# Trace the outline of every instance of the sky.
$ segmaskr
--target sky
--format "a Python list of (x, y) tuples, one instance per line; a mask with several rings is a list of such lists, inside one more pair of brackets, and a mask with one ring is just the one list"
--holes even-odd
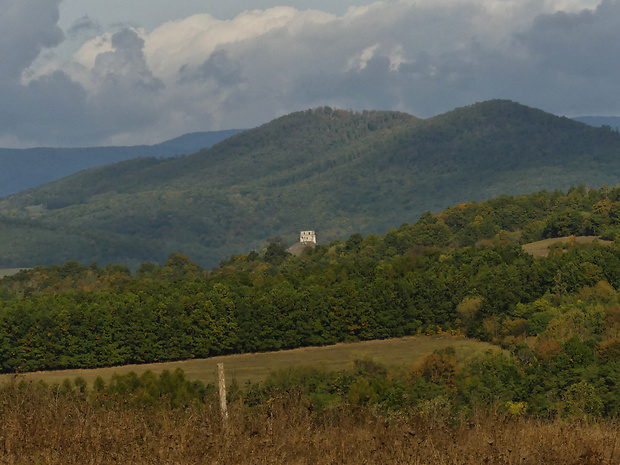
[(487, 99), (509, 99), (562, 116), (620, 116), (620, 0), (399, 0), (372, 2), (365, 0), (175, 0), (0, 0), (0, 147), (131, 145), (157, 143), (189, 132), (254, 127), (291, 112), (323, 106), (356, 110), (370, 109), (403, 111), (424, 118)]

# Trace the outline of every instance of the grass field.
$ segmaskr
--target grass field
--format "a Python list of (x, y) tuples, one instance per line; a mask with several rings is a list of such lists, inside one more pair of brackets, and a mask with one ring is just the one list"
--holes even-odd
[(93, 381), (99, 376), (108, 381), (114, 373), (125, 374), (132, 371), (139, 374), (147, 370), (159, 373), (165, 370), (173, 371), (180, 367), (189, 379), (202, 381), (206, 383), (215, 382), (217, 363), (224, 363), (227, 379), (236, 379), (241, 385), (247, 380), (257, 382), (265, 379), (271, 371), (292, 366), (311, 365), (337, 370), (349, 368), (355, 359), (368, 358), (392, 367), (402, 367), (408, 369), (436, 350), (450, 346), (454, 347), (460, 359), (472, 358), (482, 354), (489, 350), (498, 350), (497, 346), (473, 340), (445, 335), (417, 336), (393, 339), (358, 342), (321, 347), (303, 348), (276, 352), (234, 355), (184, 361), (83, 370), (69, 370), (0, 375), (0, 382), (4, 383), (14, 378), (32, 380), (43, 380), (48, 383), (60, 383), (67, 378), (83, 377), (92, 387)]
[[(553, 238), (523, 245), (523, 250), (535, 257), (546, 257), (549, 252), (549, 248), (554, 244), (559, 243), (564, 244), (569, 243), (570, 237), (563, 237), (561, 238)], [(588, 244), (596, 240), (601, 244), (609, 245), (613, 242), (610, 241), (602, 240), (595, 236), (577, 236), (574, 241), (578, 244)]]

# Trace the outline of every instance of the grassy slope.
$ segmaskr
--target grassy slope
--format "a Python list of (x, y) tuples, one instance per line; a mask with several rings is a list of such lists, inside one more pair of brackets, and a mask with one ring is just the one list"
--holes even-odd
[[(354, 232), (381, 233), (403, 222), (414, 223), (424, 210), (439, 210), (461, 202), (482, 200), (501, 194), (521, 194), (543, 189), (565, 188), (582, 183), (594, 187), (607, 183), (615, 185), (620, 174), (620, 135), (506, 101), (492, 101), (463, 108), (424, 121), (396, 112), (309, 111), (292, 114), (231, 138), (209, 149), (181, 159), (132, 161), (89, 171), (0, 201), (0, 213), (5, 215), (0, 233), (0, 266), (10, 267), (63, 262), (70, 258), (89, 263), (94, 260), (135, 265), (145, 261), (163, 261), (170, 252), (186, 253), (203, 266), (211, 267), (231, 254), (261, 248), (265, 239), (279, 234), (292, 243), (299, 230), (315, 229), (323, 243), (335, 238), (345, 238)], [(46, 211), (27, 211), (26, 206), (46, 204)]]
[[(563, 237), (561, 238), (552, 238), (523, 245), (523, 250), (535, 257), (546, 257), (549, 253), (550, 247), (555, 244), (568, 244), (572, 237)], [(576, 244), (589, 244), (596, 240), (601, 244), (611, 244), (611, 241), (602, 240), (595, 236), (579, 236), (574, 238)]]
[[(496, 346), (478, 341), (444, 335), (407, 337), (398, 339), (378, 340), (321, 347), (305, 348), (275, 352), (224, 356), (205, 359), (154, 364), (136, 365), (88, 370), (69, 370), (20, 374), (17, 378), (31, 380), (43, 380), (49, 383), (60, 383), (67, 378), (83, 377), (90, 385), (99, 375), (106, 381), (114, 374), (124, 374), (132, 371), (140, 374), (147, 370), (158, 373), (164, 370), (182, 369), (189, 379), (215, 383), (217, 363), (223, 363), (229, 380), (234, 378), (242, 385), (247, 379), (255, 382), (264, 380), (271, 371), (295, 366), (306, 365), (318, 366), (331, 370), (340, 370), (349, 368), (356, 359), (369, 358), (389, 366), (403, 367), (409, 369), (433, 351), (451, 346), (455, 348), (459, 359), (468, 359), (484, 353), (489, 350), (499, 350)], [(0, 378), (0, 382), (8, 382), (17, 375), (12, 374), (2, 374)]]

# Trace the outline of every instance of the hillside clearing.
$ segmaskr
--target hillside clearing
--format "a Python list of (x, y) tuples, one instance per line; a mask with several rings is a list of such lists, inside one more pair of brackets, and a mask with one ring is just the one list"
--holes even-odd
[(611, 241), (603, 240), (596, 236), (567, 236), (569, 237), (553, 238), (544, 240), (523, 245), (522, 247), (525, 252), (529, 253), (535, 257), (546, 257), (549, 253), (550, 247), (555, 244), (567, 244), (573, 237), (576, 244), (590, 244), (595, 241), (602, 245), (608, 245), (612, 243)]
[(249, 380), (255, 382), (264, 380), (271, 371), (295, 366), (306, 365), (318, 366), (331, 370), (342, 370), (350, 367), (355, 359), (370, 358), (385, 365), (409, 368), (433, 352), (450, 346), (454, 347), (459, 359), (469, 359), (483, 354), (490, 350), (500, 350), (491, 344), (464, 338), (445, 335), (413, 336), (395, 339), (377, 340), (352, 343), (342, 343), (330, 346), (304, 348), (265, 353), (242, 354), (183, 361), (84, 370), (82, 369), (38, 372), (19, 374), (0, 374), (0, 382), (5, 383), (14, 378), (18, 380), (42, 380), (48, 383), (61, 383), (64, 379), (82, 377), (91, 385), (98, 376), (107, 381), (115, 374), (125, 374), (133, 371), (139, 375), (147, 370), (159, 373), (165, 370), (173, 371), (180, 367), (189, 379), (213, 384), (216, 380), (216, 368), (218, 363), (223, 363), (229, 380), (235, 379), (240, 385)]
[(5, 278), (3, 277), (11, 276), (17, 273), (22, 270), (26, 269), (30, 269), (28, 268), (8, 268), (6, 269), (0, 269), (0, 278)]

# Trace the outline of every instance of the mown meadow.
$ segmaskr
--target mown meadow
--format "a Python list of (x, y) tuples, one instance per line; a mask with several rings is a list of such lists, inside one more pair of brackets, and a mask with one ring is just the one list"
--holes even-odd
[(173, 372), (180, 368), (189, 379), (207, 384), (217, 382), (217, 364), (223, 362), (228, 380), (241, 384), (248, 382), (263, 382), (272, 372), (296, 366), (312, 366), (330, 370), (345, 370), (351, 368), (356, 359), (367, 359), (391, 367), (410, 367), (420, 362), (435, 351), (451, 347), (455, 349), (457, 359), (461, 361), (483, 355), (489, 350), (502, 351), (498, 347), (486, 342), (444, 334), (429, 336), (411, 336), (400, 338), (343, 343), (319, 347), (309, 347), (271, 352), (236, 354), (199, 359), (87, 369), (76, 369), (0, 374), (0, 383), (8, 383), (13, 380), (42, 381), (48, 384), (60, 384), (67, 378), (82, 378), (91, 387), (98, 376), (107, 382), (115, 375), (123, 375), (133, 372), (139, 376), (148, 370), (158, 375), (165, 370)]

